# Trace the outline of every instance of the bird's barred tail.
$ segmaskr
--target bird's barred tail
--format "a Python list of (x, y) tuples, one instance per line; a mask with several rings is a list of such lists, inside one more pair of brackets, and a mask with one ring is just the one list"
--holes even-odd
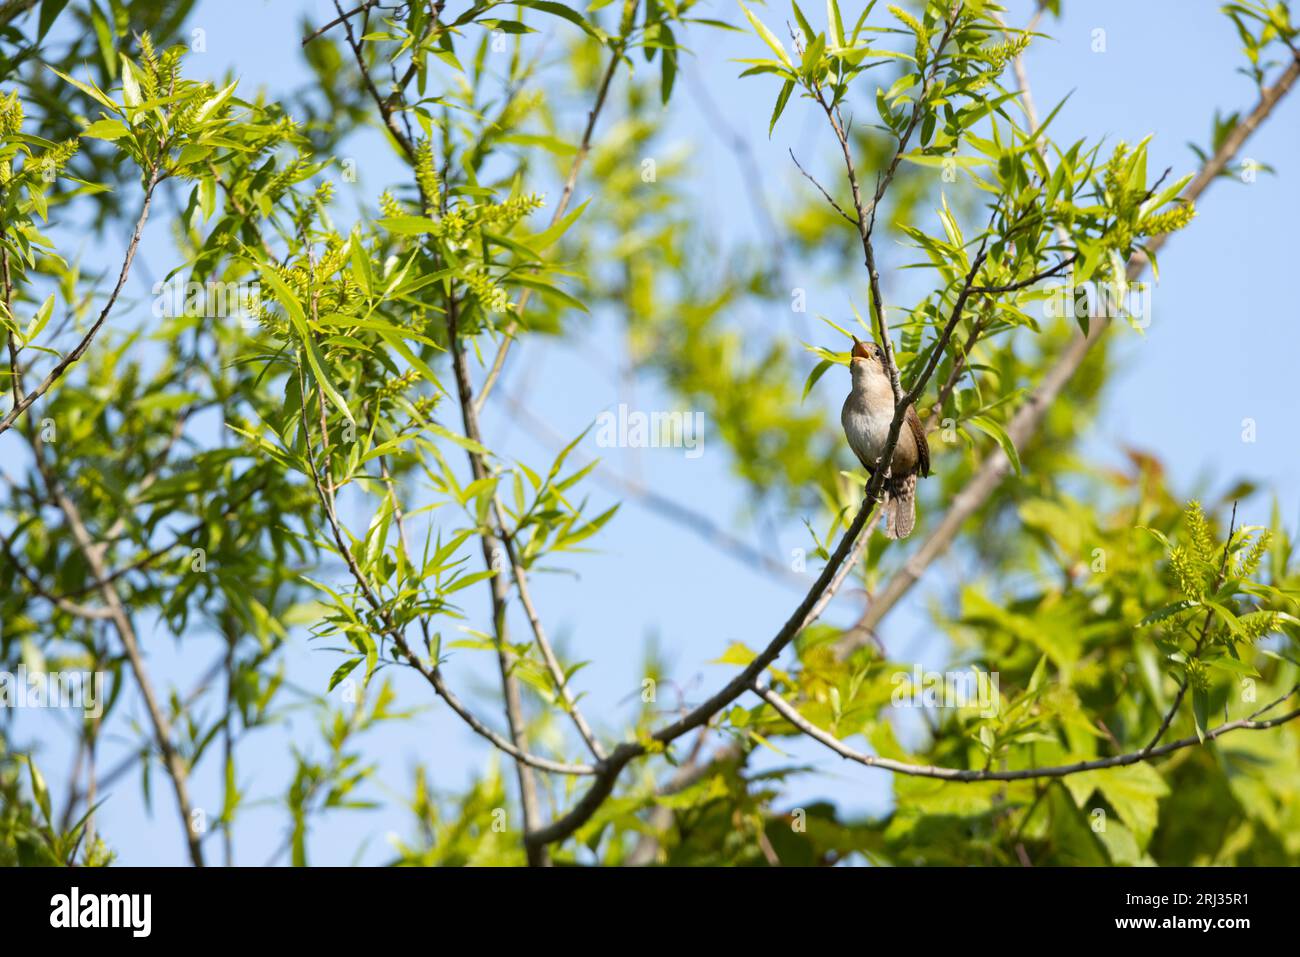
[(915, 493), (917, 478), (914, 473), (898, 480), (889, 480), (887, 488), (887, 500), (884, 504), (884, 533), (889, 539), (905, 539), (912, 531), (915, 525)]

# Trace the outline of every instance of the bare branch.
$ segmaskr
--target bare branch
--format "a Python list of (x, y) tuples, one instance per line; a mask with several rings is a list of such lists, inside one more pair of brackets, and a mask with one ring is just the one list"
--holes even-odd
[(796, 166), (803, 175), (807, 179), (819, 190), (832, 208), (851, 225), (858, 229), (859, 221), (842, 209), (821, 184), (804, 169), (793, 152), (791, 147), (788, 152)]
[(346, 13), (340, 12), (340, 15), (312, 32), (301, 41), (301, 45), (305, 47), (320, 36), (359, 13), (365, 12), (371, 7), (376, 5), (377, 0), (367, 0)]

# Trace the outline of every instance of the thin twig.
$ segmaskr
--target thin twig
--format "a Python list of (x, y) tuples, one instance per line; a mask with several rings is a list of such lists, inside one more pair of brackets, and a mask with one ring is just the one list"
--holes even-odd
[(801, 166), (791, 147), (788, 152), (796, 166), (804, 177), (816, 187), (833, 209), (851, 225), (857, 228), (861, 225), (858, 220), (843, 210), (820, 183)]
[(33, 403), (47, 392), (53, 385), (85, 352), (111, 312), (126, 281), (136, 254), (148, 216), (154, 190), (161, 177), (161, 167), (156, 163), (150, 170), (146, 182), (141, 212), (133, 230), (117, 280), (100, 314), (74, 349), (62, 358), (33, 390), (22, 398), (0, 422), (0, 434), (8, 430), (14, 423)]
[(1060, 262), (1029, 277), (1009, 284), (998, 286), (984, 286), (974, 287), (971, 291), (976, 294), (987, 295), (1002, 294), (1021, 290), (1029, 287), (1043, 280), (1057, 275), (1069, 268), (1078, 258), (1079, 254), (1075, 252)]
[(340, 12), (340, 15), (312, 32), (301, 41), (301, 45), (305, 47), (320, 36), (359, 13), (363, 12), (376, 5), (377, 0), (366, 0), (361, 4), (346, 13)]

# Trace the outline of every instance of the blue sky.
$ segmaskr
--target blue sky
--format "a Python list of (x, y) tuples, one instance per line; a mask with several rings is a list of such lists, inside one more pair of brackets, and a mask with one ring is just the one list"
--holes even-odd
[[(1116, 461), (1125, 444), (1150, 450), (1164, 460), (1178, 489), (1190, 495), (1244, 474), (1278, 495), (1288, 517), (1300, 507), (1300, 400), (1291, 375), (1300, 335), (1291, 283), (1295, 270), (1294, 224), (1300, 220), (1300, 102), (1292, 95), (1243, 153), (1276, 168), (1276, 175), (1214, 184), (1191, 227), (1165, 246), (1147, 334), (1116, 328), (1122, 371), (1083, 447), (1099, 458)], [(647, 640), (656, 641), (689, 701), (698, 701), (730, 675), (729, 667), (709, 664), (733, 641), (762, 645), (788, 614), (800, 594), (703, 544), (699, 538), (630, 500), (597, 541), (601, 554), (572, 560), (573, 575), (535, 575), (534, 598), (566, 658), (592, 661), (578, 677), (589, 717), (604, 735), (617, 734), (634, 713)], [(1234, 69), (1242, 61), (1235, 32), (1213, 2), (1074, 0), (1026, 60), (1040, 114), (1072, 93), (1053, 126), (1056, 137), (1135, 141), (1154, 132), (1151, 169), (1172, 166), (1176, 177), (1196, 167), (1188, 142), (1207, 143), (1212, 113), (1253, 106), (1256, 89)], [(685, 170), (698, 212), (727, 247), (760, 241), (743, 174), (689, 87), (704, 86), (730, 125), (750, 142), (768, 200), (776, 211), (808, 198), (808, 185), (788, 161), (790, 145), (828, 178), (836, 175), (831, 134), (804, 105), (793, 101), (771, 141), (766, 126), (777, 84), (767, 78), (739, 80), (733, 58), (763, 55), (754, 36), (696, 30), (667, 120), (668, 142), (691, 151)], [(631, 397), (618, 375), (621, 340), (617, 322), (598, 315), (581, 349), (539, 341), (518, 350), (483, 422), (489, 444), (535, 465), (549, 462), (555, 443), (514, 420), (503, 398), (527, 379), (535, 414), (569, 437), (624, 400), (646, 410), (680, 407), (651, 382), (639, 381)], [(385, 812), (339, 812), (315, 823), (309, 850), (314, 863), (385, 860), (387, 833), (409, 831), (400, 804), (417, 761), (436, 769), (435, 786), (454, 792), (493, 759), (489, 749), (432, 699), (422, 681), (396, 674), (401, 706), (433, 705), (416, 719), (368, 738), (367, 756), (381, 764), (371, 795), (389, 802)], [(232, 71), (245, 94), (262, 85), (271, 97), (309, 82), (298, 53), (302, 17), (319, 25), (335, 16), (330, 2), (204, 1), (191, 22), (206, 31), (207, 53), (192, 57), (189, 71), (218, 81)], [(731, 476), (722, 442), (706, 431), (704, 455), (688, 459), (680, 449), (605, 450), (590, 435), (580, 450), (704, 513), (782, 563), (807, 541), (800, 514), (771, 515), (770, 535), (746, 522), (743, 492)], [(153, 814), (141, 810), (138, 775), (120, 782), (99, 817), (125, 865), (175, 863), (184, 859), (172, 798), (156, 774)], [(851, 768), (810, 742), (792, 744), (789, 758), (762, 755), (759, 764), (806, 763), (818, 770), (793, 784), (789, 804), (829, 797), (851, 811), (880, 813), (889, 807), (890, 779), (881, 773)], [(888, 619), (883, 632), (893, 657), (940, 666), (947, 651), (929, 621), (929, 605), (950, 593), (956, 565), (937, 563), (920, 589)], [(256, 734), (243, 754), (240, 781), (254, 798), (280, 798), (289, 782), (288, 742), (322, 753), (309, 713), (301, 712), (282, 729)], [(185, 689), (218, 653), (211, 636), (186, 635), (177, 643), (145, 622), (141, 633), (155, 677)], [(286, 814), (272, 803), (254, 809), (237, 834), (236, 862), (263, 863), (285, 834)], [(460, 651), (448, 666), (449, 679), (484, 713), (496, 716), (494, 667), (482, 653)], [(360, 195), (369, 198), (404, 174), (376, 135), (366, 133), (345, 146), (358, 160)], [(66, 742), (44, 715), (23, 717), (18, 728), (40, 740), (43, 767), (57, 795), (71, 760)], [(295, 636), (286, 661), (296, 684), (319, 691), (340, 659)], [(865, 298), (860, 275), (810, 292), (809, 313), (841, 318)], [(141, 256), (159, 277), (175, 265), (160, 216), (148, 233)], [(216, 813), (220, 800), (217, 762), (209, 760), (195, 777), (195, 803)], [(848, 384), (831, 373), (814, 393), (832, 417)], [(120, 721), (105, 743), (105, 767), (135, 739)], [(861, 599), (847, 590), (827, 615), (834, 622), (851, 621)], [(1268, 497), (1261, 494), (1245, 504), (1247, 522), (1267, 520)], [(575, 104), (563, 127), (576, 140), (587, 107)], [(121, 254), (107, 236), (86, 253), (110, 261)], [(740, 20), (738, 7), (714, 2), (703, 15)], [(1010, 3), (1009, 23), (1026, 23), (1030, 4)], [(595, 185), (583, 177), (575, 199), (600, 199)], [(1244, 418), (1257, 421), (1257, 442), (1240, 441)], [(594, 485), (593, 508), (618, 500)], [(1093, 52), (1096, 29), (1105, 30), (1105, 53)], [(148, 316), (141, 283), (136, 316)], [(511, 625), (522, 635), (527, 625), (516, 612)], [(137, 701), (122, 712), (143, 716)]]

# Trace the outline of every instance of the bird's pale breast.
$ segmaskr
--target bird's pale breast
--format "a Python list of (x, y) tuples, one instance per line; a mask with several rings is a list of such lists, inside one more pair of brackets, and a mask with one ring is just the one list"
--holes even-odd
[[(851, 448), (863, 464), (870, 469), (882, 453), (887, 442), (893, 414), (892, 392), (885, 403), (872, 401), (865, 394), (855, 390), (846, 398), (841, 415), (842, 424)], [(916, 468), (917, 454), (915, 439), (904, 424), (892, 457), (891, 470), (894, 475), (906, 474)]]

